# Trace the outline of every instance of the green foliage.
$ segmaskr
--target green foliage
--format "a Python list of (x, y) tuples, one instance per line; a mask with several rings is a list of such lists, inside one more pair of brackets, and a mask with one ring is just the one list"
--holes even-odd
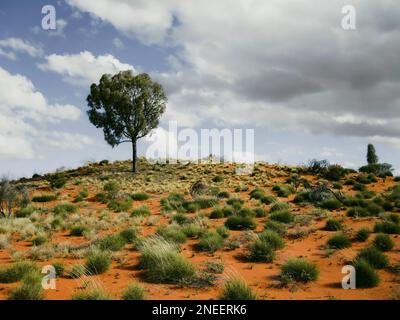
[(118, 234), (119, 235), (108, 235), (98, 240), (97, 243), (100, 249), (103, 250), (118, 251), (124, 248), (125, 244), (126, 244), (125, 240), (122, 236)]
[(132, 216), (150, 216), (151, 214), (150, 210), (148, 206), (143, 205), (139, 207), (134, 209), (132, 212)]
[(289, 185), (274, 184), (272, 188), (273, 191), (277, 192), (277, 196), (286, 198), (287, 197), (296, 192), (293, 186)]
[(265, 191), (261, 189), (257, 188), (253, 189), (250, 193), (250, 199), (260, 199), (265, 196)]
[(222, 290), (222, 292), (220, 298), (222, 300), (257, 300), (257, 296), (253, 293), (251, 289), (242, 279), (236, 278), (231, 278), (226, 281)]
[(175, 243), (184, 243), (187, 241), (187, 237), (180, 226), (175, 224), (171, 224), (171, 225), (164, 226), (166, 225), (160, 226), (157, 230), (157, 234), (161, 236), (166, 240), (171, 241)]
[(185, 211), (183, 207), (183, 204), (185, 201), (183, 194), (177, 193), (170, 193), (167, 198), (165, 198), (161, 199), (160, 203), (164, 211), (176, 211), (180, 212)]
[(267, 220), (265, 223), (264, 228), (265, 226), (265, 230), (270, 230), (274, 231), (279, 234), (282, 235), (286, 234), (286, 229), (287, 229), (286, 225), (280, 222), (271, 220)]
[(110, 253), (106, 251), (97, 250), (89, 253), (86, 258), (85, 268), (89, 273), (94, 275), (99, 274), (105, 273), (110, 268), (111, 264), (111, 257)]
[(219, 226), (216, 228), (216, 232), (223, 238), (228, 238), (230, 234), (229, 229), (224, 226)]
[(77, 212), (78, 208), (76, 205), (69, 203), (60, 203), (56, 205), (54, 209), (54, 213), (57, 215), (62, 215), (69, 214)]
[(335, 164), (337, 165), (329, 165), (326, 171), (326, 172), (323, 173), (323, 177), (328, 180), (333, 181), (338, 181), (345, 176), (346, 172), (346, 169), (345, 169), (339, 165)]
[(386, 234), (377, 234), (373, 242), (373, 245), (378, 249), (382, 251), (389, 251), (393, 249), (394, 245), (394, 243), (390, 236)]
[(128, 198), (121, 200), (111, 200), (108, 205), (108, 208), (116, 212), (125, 212), (130, 210), (132, 206), (132, 199)]
[(57, 199), (57, 196), (55, 195), (43, 195), (39, 196), (35, 196), (32, 198), (32, 202), (41, 202), (41, 203), (45, 202), (49, 202), (53, 201)]
[(282, 237), (279, 233), (272, 230), (265, 230), (265, 231), (259, 234), (258, 236), (260, 240), (266, 243), (274, 250), (282, 249), (285, 245), (284, 241)]
[(39, 268), (38, 267), (35, 263), (28, 261), (19, 261), (8, 267), (1, 267), (0, 270), (0, 283), (11, 283), (16, 282), (20, 280), (26, 275), (29, 273), (34, 272), (39, 272)]
[(288, 210), (289, 208), (289, 204), (286, 202), (277, 202), (273, 204), (270, 209), (270, 213), (277, 212), (275, 211)]
[(210, 252), (214, 252), (223, 247), (223, 239), (221, 235), (219, 233), (215, 232), (210, 232), (210, 231), (205, 233), (200, 237), (199, 241), (196, 246), (198, 250), (203, 251)]
[(138, 233), (136, 229), (132, 228), (128, 228), (123, 230), (119, 233), (119, 236), (123, 238), (125, 242), (126, 243), (130, 244), (134, 243), (134, 242), (137, 238), (138, 237)]
[(43, 235), (39, 235), (35, 236), (32, 240), (32, 245), (37, 246), (39, 246), (47, 242), (47, 236)]
[(367, 173), (371, 173), (379, 177), (389, 177), (393, 176), (393, 172), (394, 170), (391, 164), (383, 163), (379, 163), (375, 164), (369, 164), (360, 168), (359, 169), (360, 172)]
[(25, 274), (22, 280), (22, 284), (11, 291), (8, 297), (9, 300), (41, 300), (43, 299), (42, 276), (37, 272), (30, 272)]
[(323, 209), (331, 210), (336, 210), (340, 208), (342, 204), (341, 203), (341, 202), (334, 198), (330, 198), (323, 201), (320, 205)]
[(379, 276), (377, 272), (366, 260), (362, 259), (358, 259), (353, 262), (353, 266), (355, 267), (356, 275), (356, 287), (359, 288), (369, 288), (376, 287), (379, 283), (380, 281)]
[(285, 210), (285, 209), (283, 210), (275, 211), (269, 215), (270, 219), (280, 222), (285, 223), (290, 223), (294, 221), (295, 216), (289, 210)]
[(377, 269), (381, 269), (387, 267), (389, 263), (388, 257), (374, 246), (373, 246), (362, 249), (358, 254), (357, 253), (356, 259), (363, 259), (369, 263), (372, 266)]
[(261, 239), (258, 239), (249, 245), (248, 252), (246, 255), (247, 260), (253, 262), (264, 262), (269, 263), (273, 261), (275, 257), (275, 253), (274, 250), (269, 243), (266, 242)]
[(94, 289), (87, 290), (74, 295), (72, 298), (72, 300), (89, 300), (87, 301), (94, 300), (102, 300), (100, 301), (107, 300), (112, 300), (111, 296), (106, 292), (102, 289), (98, 288), (92, 288)]
[(136, 201), (144, 201), (149, 199), (150, 197), (147, 193), (141, 192), (137, 192), (139, 193), (135, 193), (131, 195), (131, 198)]
[(366, 228), (362, 228), (356, 233), (356, 237), (355, 237), (357, 241), (364, 242), (369, 238), (370, 234), (370, 230)]
[(346, 248), (351, 246), (351, 242), (350, 240), (345, 234), (341, 233), (337, 233), (328, 239), (327, 244), (328, 247), (334, 249), (341, 249)]
[(58, 189), (64, 187), (64, 186), (68, 180), (65, 175), (66, 174), (60, 173), (57, 173), (47, 176), (47, 180), (49, 181), (50, 185), (53, 189)]
[(292, 259), (286, 262), (282, 267), (281, 277), (284, 282), (296, 281), (299, 282), (305, 282), (314, 281), (318, 279), (319, 273), (317, 266), (313, 263), (303, 258), (297, 259)]
[(73, 225), (70, 229), (70, 234), (71, 236), (75, 236), (79, 237), (84, 235), (83, 234), (87, 231), (87, 228), (84, 226), (78, 225), (74, 226)]
[(158, 126), (160, 117), (165, 111), (167, 98), (161, 85), (153, 81), (148, 74), (133, 75), (132, 71), (123, 71), (113, 76), (105, 74), (101, 78), (99, 84), (92, 84), (87, 101), (89, 107), (88, 114), (90, 122), (95, 126), (103, 129), (105, 140), (113, 147), (125, 142), (131, 142), (133, 147), (133, 164), (132, 171), (136, 172), (136, 141), (145, 136), (152, 130)]
[(389, 221), (384, 221), (382, 222), (377, 222), (374, 227), (374, 232), (384, 233), (391, 234), (400, 234), (400, 224), (398, 223), (393, 222)]
[(25, 208), (20, 208), (15, 212), (15, 216), (18, 218), (24, 218), (28, 217), (34, 212), (35, 208), (30, 206)]
[(343, 229), (343, 227), (341, 223), (337, 220), (332, 218), (326, 221), (326, 226), (325, 224), (324, 230), (329, 231), (339, 231)]
[(377, 164), (379, 160), (377, 155), (376, 152), (375, 148), (372, 144), (368, 144), (367, 149), (367, 162), (369, 165), (373, 164)]
[(122, 296), (122, 299), (125, 300), (145, 300), (146, 298), (145, 288), (139, 285), (129, 285), (127, 289), (124, 292)]
[(110, 199), (114, 199), (117, 197), (119, 190), (119, 184), (115, 181), (109, 181), (104, 185), (103, 189), (106, 193), (107, 191), (107, 198)]
[(223, 181), (224, 179), (224, 177), (219, 175), (215, 176), (212, 180), (213, 182), (218, 183)]
[(212, 219), (217, 219), (224, 218), (224, 214), (223, 210), (219, 207), (215, 207), (210, 214), (209, 218)]
[(251, 217), (247, 216), (243, 216), (233, 215), (229, 217), (228, 217), (225, 223), (225, 225), (228, 229), (233, 230), (238, 230), (255, 229), (256, 225), (256, 224), (255, 220)]

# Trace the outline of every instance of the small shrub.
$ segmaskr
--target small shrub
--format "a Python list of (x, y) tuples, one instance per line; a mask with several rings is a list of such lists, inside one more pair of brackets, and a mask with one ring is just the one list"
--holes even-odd
[(224, 218), (224, 213), (222, 209), (218, 207), (217, 207), (215, 208), (214, 208), (209, 217), (211, 219), (217, 219)]
[(253, 262), (264, 262), (269, 263), (273, 261), (275, 257), (275, 253), (271, 245), (264, 241), (260, 239), (258, 239), (249, 245), (248, 252), (246, 256), (247, 260)]
[(257, 188), (253, 189), (250, 193), (250, 199), (260, 199), (265, 196), (265, 191), (261, 189)]
[(229, 199), (230, 197), (230, 193), (227, 191), (222, 191), (218, 193), (217, 196), (220, 199)]
[(150, 216), (151, 214), (150, 210), (148, 206), (143, 205), (133, 210), (131, 215), (134, 216)]
[(259, 239), (264, 242), (268, 244), (273, 250), (276, 250), (284, 248), (285, 244), (283, 239), (280, 234), (274, 231), (270, 230), (266, 230), (258, 235)]
[(122, 230), (119, 234), (119, 236), (123, 238), (125, 242), (125, 243), (132, 244), (137, 239), (138, 235), (137, 233), (138, 233), (136, 229), (130, 228), (129, 228)]
[(115, 181), (110, 181), (104, 184), (103, 190), (107, 192), (107, 198), (110, 199), (114, 199), (117, 197), (119, 190), (119, 184)]
[(378, 285), (380, 281), (379, 276), (377, 272), (366, 260), (362, 259), (357, 259), (353, 264), (355, 268), (356, 274), (356, 287), (359, 288), (370, 288), (375, 287)]
[(329, 231), (339, 231), (343, 229), (343, 227), (341, 223), (337, 220), (335, 219), (328, 219), (324, 228), (324, 230)]
[(60, 262), (55, 262), (54, 261), (53, 266), (56, 272), (56, 277), (60, 277), (64, 275), (65, 269), (64, 265)]
[(373, 242), (373, 245), (378, 249), (382, 251), (389, 251), (393, 249), (394, 245), (394, 243), (390, 236), (386, 234), (377, 234)]
[(383, 253), (373, 246), (363, 249), (357, 254), (356, 259), (363, 259), (369, 263), (372, 266), (377, 269), (382, 269), (388, 266), (389, 261), (387, 256)]
[(32, 198), (32, 202), (38, 202), (42, 203), (45, 202), (49, 202), (53, 201), (57, 199), (57, 196), (55, 195), (43, 195), (39, 196), (35, 196)]
[(256, 225), (256, 224), (255, 220), (251, 217), (245, 216), (245, 217), (235, 215), (228, 217), (228, 218), (225, 223), (225, 225), (228, 229), (233, 230), (238, 230), (255, 229)]
[(270, 213), (277, 212), (275, 211), (288, 210), (289, 208), (289, 204), (285, 202), (277, 202), (271, 207), (270, 212)]
[(51, 187), (57, 189), (62, 188), (66, 183), (68, 179), (66, 178), (64, 174), (60, 173), (55, 173), (57, 174), (53, 174), (47, 177), (47, 179), (49, 182)]
[(229, 229), (224, 226), (219, 226), (216, 228), (216, 232), (223, 238), (228, 238), (230, 234)]
[(347, 216), (350, 217), (367, 217), (369, 214), (366, 208), (360, 207), (352, 207), (354, 208), (350, 208), (346, 213)]
[(336, 210), (340, 208), (342, 204), (341, 203), (341, 202), (334, 198), (332, 198), (330, 199), (325, 200), (319, 205), (324, 209), (331, 210)]
[(89, 253), (86, 259), (85, 267), (88, 272), (93, 275), (105, 273), (110, 267), (111, 265), (111, 257), (109, 253), (110, 252), (102, 251), (94, 251)]
[(386, 221), (382, 222), (377, 222), (374, 227), (374, 232), (392, 234), (400, 234), (400, 224), (389, 221)]
[(206, 270), (206, 272), (216, 274), (221, 274), (223, 273), (225, 268), (223, 263), (210, 261), (206, 261), (208, 262), (205, 262)]
[(259, 207), (258, 208), (254, 208), (253, 211), (255, 215), (255, 216), (259, 218), (264, 217), (266, 216), (266, 212), (263, 208)]
[(200, 209), (205, 209), (210, 208), (217, 204), (218, 201), (215, 198), (211, 197), (199, 197), (192, 201), (196, 204), (197, 204)]
[(129, 210), (132, 206), (132, 199), (128, 198), (127, 199), (121, 200), (111, 200), (108, 205), (108, 208), (116, 212), (120, 212), (124, 211), (125, 212)]
[(242, 199), (238, 198), (231, 198), (227, 200), (227, 204), (235, 208), (241, 208), (242, 204), (243, 206), (244, 201)]
[(281, 211), (272, 212), (274, 213), (270, 214), (270, 219), (280, 222), (285, 223), (290, 223), (294, 221), (295, 216), (288, 210), (279, 210)]
[(47, 242), (47, 237), (44, 235), (38, 235), (32, 239), (32, 245), (37, 246), (39, 246)]
[(218, 183), (223, 181), (224, 179), (224, 177), (219, 175), (217, 176), (215, 176), (212, 180), (213, 182)]
[(369, 238), (370, 234), (370, 230), (366, 228), (361, 228), (357, 233), (355, 238), (356, 238), (357, 241), (364, 242)]
[(0, 283), (11, 283), (19, 281), (26, 275), (29, 273), (34, 272), (39, 272), (39, 268), (38, 267), (35, 263), (28, 261), (19, 261), (8, 267), (1, 267), (0, 270)]
[(135, 193), (131, 195), (131, 198), (136, 201), (144, 201), (149, 199), (150, 197), (147, 193), (139, 192), (140, 193)]
[(196, 246), (198, 250), (203, 251), (210, 252), (214, 252), (223, 247), (223, 240), (222, 236), (218, 233), (214, 232), (207, 232), (200, 237), (199, 241)]
[(287, 229), (286, 225), (280, 222), (271, 220), (267, 220), (264, 226), (265, 230), (270, 230), (274, 231), (279, 234), (282, 235), (286, 234), (286, 229)]
[(287, 261), (282, 267), (281, 278), (285, 281), (290, 281), (305, 282), (314, 281), (318, 279), (319, 273), (317, 266), (313, 263), (303, 258), (295, 259)]
[(276, 200), (276, 198), (275, 197), (271, 195), (266, 195), (268, 196), (264, 196), (260, 198), (260, 202), (264, 204), (268, 205), (275, 202)]
[(221, 300), (257, 300), (257, 296), (253, 293), (251, 288), (242, 280), (237, 278), (231, 278), (226, 281), (222, 290), (220, 297)]
[(34, 212), (34, 208), (32, 207), (25, 207), (27, 208), (22, 208), (18, 209), (15, 213), (15, 216), (18, 218), (24, 218), (28, 217)]
[(43, 299), (42, 276), (37, 272), (30, 272), (23, 277), (21, 285), (12, 290), (8, 297), (9, 300), (41, 300)]
[(98, 245), (101, 250), (119, 251), (120, 250), (124, 247), (126, 243), (124, 238), (119, 235), (108, 235), (98, 240)]
[(166, 226), (162, 226), (157, 229), (157, 234), (161, 236), (166, 240), (168, 240), (177, 243), (184, 243), (187, 241), (187, 237), (185, 233), (182, 230), (180, 226), (175, 224), (173, 224)]
[(61, 204), (57, 204), (54, 209), (54, 213), (57, 215), (62, 215), (69, 214), (77, 212), (78, 208), (76, 205), (69, 203), (59, 203)]
[(83, 235), (87, 230), (87, 228), (86, 227), (77, 225), (78, 226), (74, 226), (70, 228), (70, 234), (71, 236), (75, 236), (78, 237), (83, 236)]
[(111, 296), (105, 291), (102, 289), (98, 288), (94, 288), (94, 289), (87, 290), (83, 292), (76, 294), (72, 297), (72, 300), (112, 300)]
[(328, 247), (334, 249), (341, 249), (346, 248), (351, 246), (351, 242), (349, 238), (345, 235), (343, 233), (339, 233), (335, 235), (328, 239), (327, 244)]
[(185, 200), (183, 195), (179, 193), (170, 193), (167, 198), (165, 198), (161, 199), (160, 203), (164, 211), (177, 211), (179, 212), (184, 211), (183, 204)]
[(145, 288), (139, 285), (129, 285), (127, 289), (124, 292), (122, 296), (123, 300), (145, 300), (146, 298)]

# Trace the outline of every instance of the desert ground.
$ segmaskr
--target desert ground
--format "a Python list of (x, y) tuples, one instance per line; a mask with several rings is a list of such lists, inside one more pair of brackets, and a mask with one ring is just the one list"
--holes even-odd
[[(256, 163), (252, 175), (238, 175), (235, 164), (193, 163), (159, 164), (140, 159), (137, 174), (131, 174), (129, 161), (91, 163), (80, 168), (16, 181), (15, 185), (24, 185), (28, 190), (30, 203), (13, 209), (13, 217), (0, 219), (0, 299), (36, 298), (45, 299), (226, 299), (234, 297), (226, 285), (235, 278), (252, 298), (271, 300), (278, 299), (304, 299), (311, 300), (344, 299), (400, 299), (400, 181), (395, 177), (382, 178), (349, 170), (336, 177), (313, 171), (305, 166), (296, 167)], [(57, 273), (56, 289), (32, 289), (24, 276), (26, 269), (39, 271), (45, 265), (53, 265)], [(367, 267), (357, 267), (357, 289), (342, 289), (342, 268), (346, 265), (356, 265), (360, 260), (369, 262)], [(289, 261), (303, 262), (304, 268), (290, 269)], [(29, 292), (27, 296), (20, 293)]]

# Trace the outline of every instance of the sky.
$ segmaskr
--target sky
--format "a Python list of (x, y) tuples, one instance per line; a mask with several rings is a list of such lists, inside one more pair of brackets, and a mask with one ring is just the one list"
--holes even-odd
[[(57, 1), (5, 0), (0, 2), (0, 174), (14, 178), (50, 172), (62, 167), (74, 168), (90, 161), (130, 159), (132, 150), (128, 144), (112, 148), (104, 141), (102, 130), (95, 128), (88, 120), (86, 98), (92, 83), (97, 83), (103, 73), (114, 74), (123, 70), (132, 70), (135, 74), (146, 72), (156, 81), (162, 84), (168, 97), (167, 109), (155, 134), (167, 131), (169, 121), (177, 121), (179, 128), (255, 129), (255, 159), (284, 164), (304, 164), (311, 158), (324, 159), (356, 169), (365, 163), (367, 143), (374, 143), (381, 161), (393, 164), (397, 173), (400, 168), (400, 63), (400, 7), (397, 0), (268, 0), (201, 0), (61, 0)], [(56, 8), (57, 30), (43, 30), (42, 25), (42, 7), (51, 4)], [(345, 30), (341, 22), (346, 14), (341, 11), (347, 4), (355, 8), (355, 29)], [(144, 139), (139, 141), (139, 155), (145, 155), (150, 142)]]

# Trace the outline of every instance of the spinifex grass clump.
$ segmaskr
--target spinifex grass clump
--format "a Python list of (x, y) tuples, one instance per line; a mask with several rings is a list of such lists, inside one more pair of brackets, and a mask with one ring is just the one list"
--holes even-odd
[(271, 230), (281, 235), (285, 235), (287, 230), (287, 226), (283, 223), (276, 221), (271, 220), (267, 220), (265, 223), (265, 230)]
[(111, 264), (111, 256), (109, 252), (107, 251), (97, 250), (93, 250), (87, 255), (86, 260), (85, 267), (88, 273), (93, 275), (97, 274), (101, 274), (105, 272), (110, 268)]
[(254, 218), (248, 216), (244, 216), (232, 215), (226, 220), (225, 225), (228, 229), (233, 230), (242, 230), (255, 229), (256, 225)]
[(283, 223), (290, 223), (294, 221), (295, 216), (289, 210), (285, 209), (277, 211), (276, 211), (272, 213), (269, 215), (270, 219)]
[(59, 203), (54, 209), (54, 214), (56, 215), (60, 215), (64, 216), (67, 214), (71, 214), (77, 212), (78, 208), (76, 205), (69, 203)]
[(124, 199), (115, 199), (111, 200), (108, 204), (108, 208), (116, 212), (120, 212), (124, 211), (125, 212), (130, 210), (133, 202), (131, 198), (128, 198)]
[(31, 271), (29, 273), (25, 274), (22, 280), (22, 284), (11, 291), (8, 297), (9, 300), (42, 300), (43, 298), (42, 277), (39, 272)]
[(356, 259), (353, 263), (354, 268), (355, 266), (356, 276), (356, 288), (369, 288), (376, 287), (379, 283), (380, 281), (379, 276), (377, 272), (366, 260), (362, 259)]
[(220, 298), (222, 300), (257, 300), (257, 296), (253, 292), (251, 288), (246, 284), (244, 280), (237, 278), (229, 278), (225, 283), (221, 293)]
[(400, 234), (400, 224), (390, 221), (384, 221), (382, 222), (377, 222), (374, 227), (374, 232), (384, 233), (391, 234)]
[(97, 244), (101, 250), (119, 251), (119, 250), (123, 249), (126, 243), (125, 238), (118, 234), (116, 235), (108, 235), (98, 240)]
[(93, 289), (88, 289), (82, 292), (75, 294), (72, 298), (72, 300), (112, 300), (112, 298), (104, 289), (100, 288), (91, 288)]
[(274, 250), (271, 246), (271, 245), (264, 241), (260, 239), (257, 239), (249, 245), (247, 254), (246, 255), (246, 259), (251, 262), (264, 262), (268, 263), (272, 262), (275, 258), (275, 254)]
[(373, 242), (373, 245), (378, 249), (382, 251), (389, 251), (393, 249), (394, 245), (394, 243), (390, 236), (386, 234), (378, 234), (375, 238)]
[(351, 246), (351, 242), (349, 238), (344, 234), (340, 232), (332, 236), (332, 237), (328, 239), (327, 244), (328, 247), (334, 249), (343, 249)]
[(172, 211), (176, 211), (180, 212), (185, 211), (183, 205), (185, 201), (184, 195), (179, 193), (170, 193), (167, 198), (165, 198), (161, 199), (160, 203), (163, 210), (167, 212)]
[(182, 282), (189, 282), (194, 278), (196, 271), (193, 265), (188, 261), (182, 255), (178, 253), (178, 249), (176, 245), (167, 241), (161, 237), (154, 236), (147, 239), (140, 245), (139, 249), (141, 253), (139, 259), (141, 267), (146, 270), (146, 274), (149, 280), (156, 283), (170, 283), (174, 284)]
[(303, 258), (293, 259), (285, 263), (282, 267), (281, 278), (283, 282), (292, 282), (290, 281), (305, 282), (314, 281), (318, 279), (319, 273), (317, 266), (313, 263)]
[(187, 241), (187, 237), (185, 233), (183, 232), (182, 227), (177, 224), (173, 224), (160, 226), (157, 230), (157, 235), (159, 235), (165, 239), (166, 240), (180, 244), (184, 243)]
[(131, 215), (134, 216), (144, 216), (142, 217), (150, 216), (151, 214), (150, 210), (148, 206), (143, 205), (139, 207), (138, 207), (133, 210)]
[(324, 230), (329, 231), (339, 231), (343, 229), (342, 223), (335, 219), (328, 219), (324, 228)]
[(325, 209), (333, 211), (339, 209), (342, 205), (342, 203), (336, 199), (334, 198), (330, 198), (332, 199), (323, 200), (325, 201), (321, 202), (320, 206)]
[(377, 269), (382, 269), (388, 266), (389, 262), (388, 257), (374, 246), (372, 246), (367, 248), (363, 249), (357, 254), (356, 259), (362, 259), (366, 261), (373, 267)]
[(355, 237), (357, 241), (363, 242), (367, 240), (369, 238), (370, 234), (370, 230), (366, 228), (362, 228), (357, 232)]
[(283, 239), (281, 235), (277, 232), (270, 230), (265, 230), (265, 231), (259, 234), (258, 236), (260, 240), (270, 245), (273, 250), (276, 250), (284, 248), (285, 244)]
[(124, 292), (122, 296), (123, 300), (144, 300), (146, 299), (146, 295), (144, 287), (140, 286), (141, 285), (131, 284), (133, 285), (129, 285), (128, 287)]
[(283, 210), (288, 210), (289, 208), (289, 204), (286, 202), (277, 202), (275, 203), (271, 206), (270, 213), (272, 213)]
[(57, 196), (55, 195), (42, 195), (40, 196), (35, 196), (32, 198), (32, 202), (49, 202), (53, 201), (57, 199)]
[(214, 252), (223, 247), (223, 239), (222, 237), (219, 233), (210, 231), (205, 233), (201, 236), (197, 245), (197, 249), (201, 251), (212, 252)]
[(11, 283), (16, 282), (20, 280), (26, 275), (29, 273), (34, 272), (39, 272), (39, 268), (38, 267), (35, 263), (28, 261), (19, 261), (8, 267), (1, 267), (0, 270), (0, 283)]
[(119, 233), (119, 236), (123, 238), (125, 242), (125, 243), (130, 244), (134, 243), (138, 236), (138, 232), (136, 229), (132, 228), (128, 228), (123, 230)]
[(87, 230), (88, 229), (84, 226), (76, 225), (77, 226), (72, 226), (70, 229), (70, 234), (71, 236), (75, 236), (79, 237), (84, 235), (84, 234)]
[(137, 192), (139, 193), (135, 193), (131, 195), (131, 198), (136, 201), (144, 201), (149, 199), (150, 197), (147, 193), (141, 192)]

